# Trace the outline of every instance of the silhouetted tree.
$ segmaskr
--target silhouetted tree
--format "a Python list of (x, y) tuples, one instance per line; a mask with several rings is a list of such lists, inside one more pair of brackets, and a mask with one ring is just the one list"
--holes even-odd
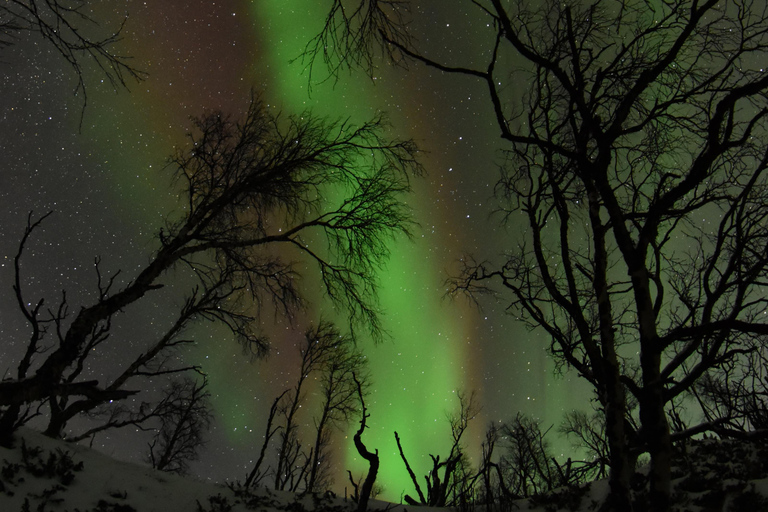
[(507, 487), (507, 480), (497, 459), (497, 447), (504, 426), (493, 421), (486, 430), (485, 438), (482, 443), (481, 451), (482, 455), (481, 462), (475, 480), (479, 486), (476, 492), (479, 503), (483, 503), (491, 510), (507, 510), (513, 500), (520, 499), (520, 495), (515, 494)]
[(207, 384), (205, 380), (199, 383), (189, 379), (173, 381), (156, 409), (160, 423), (155, 435), (149, 446), (149, 460), (152, 466), (159, 470), (184, 474), (188, 471), (188, 464), (197, 459), (200, 450), (206, 442), (206, 434), (213, 419), (208, 401), (210, 395), (205, 389)]
[(278, 414), (281, 418), (282, 429), (280, 433), (273, 487), (277, 490), (287, 490), (296, 491), (306, 481), (307, 473), (313, 457), (313, 450), (305, 452), (300, 434), (300, 420), (299, 413), (305, 400), (306, 385), (310, 377), (322, 367), (331, 355), (338, 333), (331, 324), (325, 323), (315, 327), (311, 327), (305, 332), (304, 341), (300, 346), (301, 361), (296, 383), (278, 409)]
[(367, 420), (369, 416), (365, 404), (364, 382), (358, 379), (356, 374), (353, 371), (352, 378), (355, 385), (355, 389), (356, 395), (360, 403), (360, 409), (361, 415), (360, 426), (353, 437), (354, 443), (358, 452), (369, 464), (369, 469), (361, 486), (357, 485), (352, 478), (351, 472), (349, 474), (350, 480), (355, 490), (355, 495), (357, 502), (357, 512), (365, 512), (367, 509), (367, 505), (374, 492), (374, 486), (377, 476), (380, 462), (377, 448), (374, 452), (370, 452), (362, 441), (362, 436), (367, 426)]
[[(156, 378), (189, 371), (200, 371), (196, 365), (180, 366), (169, 364), (171, 354), (176, 353), (184, 346), (193, 343), (194, 339), (182, 336), (185, 330), (196, 319), (216, 320), (217, 315), (232, 315), (236, 319), (240, 314), (222, 307), (236, 292), (229, 281), (232, 276), (230, 271), (223, 271), (216, 276), (217, 282), (203, 282), (194, 288), (179, 311), (172, 325), (132, 361), (126, 361), (122, 371), (104, 385), (102, 391), (91, 393), (75, 399), (72, 393), (52, 394), (48, 399), (50, 414), (45, 433), (52, 437), (60, 437), (67, 422), (79, 414), (91, 411), (107, 403), (113, 404), (114, 400), (118, 400), (137, 393), (121, 389), (131, 380)], [(71, 383), (80, 377), (86, 365), (87, 358), (91, 356), (101, 343), (107, 341), (111, 333), (111, 318), (90, 335), (73, 368), (65, 377), (65, 383)], [(116, 421), (121, 427), (126, 425), (126, 421), (136, 424), (141, 423), (146, 416), (145, 412), (125, 410), (121, 407), (110, 406), (110, 419), (101, 425), (89, 428), (88, 435), (113, 427)], [(66, 301), (61, 301), (57, 314), (52, 319), (55, 325), (59, 343), (63, 341)], [(113, 284), (114, 276), (105, 286), (99, 268), (100, 260), (96, 259), (96, 266), (100, 301), (106, 298)]]
[(695, 394), (708, 422), (709, 429), (724, 437), (731, 437), (743, 439), (768, 439), (768, 359), (763, 348), (731, 360), (719, 372), (706, 374), (696, 387)]
[(279, 410), (280, 405), (283, 399), (290, 390), (285, 390), (274, 399), (269, 412), (265, 428), (264, 438), (260, 451), (259, 456), (252, 469), (247, 476), (244, 485), (247, 488), (251, 486), (257, 486), (263, 478), (267, 476), (268, 472), (261, 469), (272, 438), (282, 427), (282, 425), (273, 425)]
[(77, 81), (74, 93), (82, 96), (83, 110), (87, 104), (87, 94), (85, 76), (89, 66), (96, 67), (102, 76), (115, 88), (125, 88), (130, 80), (139, 81), (145, 79), (146, 74), (131, 64), (131, 58), (117, 52), (115, 46), (120, 41), (127, 18), (114, 30), (105, 30), (100, 22), (91, 16), (92, 9), (88, 0), (7, 0), (0, 5), (0, 48), (13, 44), (25, 33), (37, 34), (65, 59), (76, 75)]
[(566, 418), (559, 430), (563, 434), (572, 438), (574, 446), (586, 452), (586, 459), (582, 462), (580, 470), (586, 480), (606, 478), (610, 451), (605, 433), (605, 425), (604, 416), (600, 414), (589, 415), (583, 411), (573, 411), (566, 414)]
[(197, 382), (187, 377), (171, 380), (155, 402), (143, 402), (138, 406), (130, 407), (118, 401), (106, 406), (84, 412), (96, 425), (85, 432), (68, 436), (67, 441), (75, 442), (94, 437), (103, 431), (131, 427), (144, 432), (153, 432), (152, 440), (148, 444), (149, 448), (146, 459), (154, 468), (165, 471), (187, 474), (189, 463), (197, 459), (199, 452), (206, 443), (206, 434), (210, 427), (213, 419), (209, 401), (209, 394), (206, 389), (207, 381)]
[[(372, 70), (377, 51), (397, 64), (421, 63), (449, 75), (473, 78), (488, 94), (488, 113), (495, 117), (508, 159), (497, 187), (508, 222), (525, 222), (516, 245), (499, 261), (477, 261), (468, 257), (453, 289), (476, 294), (496, 290), (509, 297), (510, 309), (531, 327), (546, 331), (554, 358), (574, 369), (594, 386), (603, 413), (610, 454), (610, 494), (605, 509), (632, 510), (630, 482), (635, 452), (647, 451), (651, 458), (649, 480), (651, 509), (662, 512), (669, 508), (672, 440), (666, 413), (670, 402), (692, 390), (696, 382), (740, 353), (764, 342), (768, 253), (768, 190), (766, 186), (768, 101), (768, 76), (762, 66), (767, 54), (768, 14), (761, 2), (712, 0), (654, 2), (650, 0), (512, 2), (477, 0), (472, 7), (488, 29), (473, 36), (478, 53), (468, 56), (463, 41), (455, 51), (430, 52), (427, 38), (408, 33), (421, 10), (409, 11), (411, 1), (334, 0), (322, 32), (307, 45), (306, 57), (325, 60), (334, 74), (349, 66)], [(640, 426), (636, 431), (627, 421), (627, 393), (638, 402)], [(467, 62), (444, 62), (434, 55), (455, 59), (467, 56)]]
[(355, 347), (353, 338), (342, 335), (336, 330), (332, 329), (323, 334), (334, 346), (320, 368), (320, 395), (322, 399), (319, 413), (314, 417), (315, 437), (312, 462), (306, 489), (309, 493), (328, 490), (331, 484), (331, 464), (329, 446), (332, 432), (346, 426), (353, 415), (357, 414), (364, 403), (359, 396), (363, 387), (367, 387), (367, 358)]
[(552, 458), (548, 443), (545, 439), (547, 432), (542, 432), (539, 422), (519, 413), (514, 420), (504, 425), (500, 431), (503, 453), (499, 463), (504, 480), (504, 487), (510, 490), (514, 495), (526, 497), (543, 494), (553, 489), (559, 484), (556, 466)]
[[(381, 132), (385, 125), (380, 117), (358, 127), (315, 119), (311, 114), (287, 117), (273, 117), (259, 99), (254, 98), (240, 122), (215, 112), (197, 119), (187, 147), (180, 148), (171, 160), (183, 199), (183, 210), (158, 233), (156, 251), (127, 284), (117, 290), (116, 275), (102, 277), (97, 259), (97, 296), (91, 304), (80, 307), (70, 316), (65, 295), (58, 306), (43, 312), (43, 300), (29, 301), (24, 298), (20, 260), (30, 235), (42, 220), (29, 220), (15, 259), (15, 289), (19, 307), (31, 327), (27, 348), (12, 377), (0, 382), (0, 439), (8, 445), (27, 407), (46, 402), (51, 410), (49, 434), (59, 436), (69, 416), (136, 393), (125, 387), (136, 379), (164, 375), (186, 369), (173, 366), (172, 349), (191, 341), (187, 328), (195, 321), (208, 320), (225, 326), (249, 354), (258, 357), (267, 353), (268, 343), (257, 323), (263, 309), (290, 316), (302, 303), (294, 261), (301, 261), (304, 275), (316, 268), (327, 296), (339, 309), (347, 312), (352, 331), (363, 325), (375, 336), (381, 333), (376, 303), (376, 271), (388, 255), (387, 243), (395, 235), (409, 232), (409, 212), (400, 200), (409, 189), (409, 175), (420, 172), (412, 142), (386, 140)], [(174, 278), (197, 280), (170, 326), (136, 358), (124, 362), (122, 373), (101, 386), (84, 362), (115, 340), (112, 317), (132, 312), (125, 308), (154, 293)], [(169, 274), (172, 269), (188, 269), (186, 277), (183, 273)]]
[(440, 455), (430, 455), (433, 465), (432, 469), (424, 477), (427, 491), (425, 495), (407, 459), (402, 447), (398, 433), (394, 433), (399, 452), (418, 495), (419, 501), (408, 495), (404, 496), (405, 501), (412, 505), (424, 505), (438, 507), (459, 505), (469, 487), (468, 482), (472, 477), (467, 465), (462, 438), (468, 427), (470, 421), (475, 418), (478, 411), (475, 394), (458, 393), (459, 405), (459, 412), (449, 418), (452, 441), (451, 448), (446, 458), (441, 461)]
[[(356, 378), (365, 385), (367, 377), (367, 360), (355, 346), (352, 336), (344, 335), (330, 322), (321, 322), (318, 326), (309, 328), (305, 333), (300, 349), (301, 360), (297, 379), (293, 389), (283, 393), (276, 410), (279, 423), (275, 430), (279, 430), (279, 440), (273, 487), (278, 490), (313, 492), (325, 490), (330, 486), (330, 456), (328, 448), (333, 430), (346, 425), (358, 409)], [(306, 441), (306, 432), (301, 432), (302, 419), (299, 412), (315, 406), (320, 408), (314, 419), (314, 432), (310, 441)], [(320, 403), (316, 405), (306, 401), (307, 387), (311, 383), (319, 384)]]
[[(157, 433), (164, 422), (168, 412), (172, 410), (168, 402), (175, 397), (183, 397), (188, 395), (196, 389), (190, 384), (191, 380), (185, 376), (180, 379), (171, 379), (155, 400), (142, 401), (139, 405), (126, 403), (126, 401), (117, 400), (112, 403), (84, 411), (83, 415), (88, 418), (93, 425), (83, 432), (67, 433), (66, 440), (70, 442), (78, 442), (89, 438), (92, 445), (96, 435), (104, 431), (132, 427), (137, 430)], [(207, 392), (197, 392), (193, 394), (199, 399), (201, 416), (208, 418), (208, 397)]]
[[(470, 478), (469, 483), (477, 498), (476, 503), (481, 503), (490, 508), (505, 510), (509, 508), (514, 500), (546, 494), (559, 487), (576, 486), (592, 481), (598, 468), (606, 469), (606, 459), (580, 461), (569, 458), (561, 463), (552, 454), (546, 437), (550, 430), (542, 431), (539, 421), (523, 414), (518, 414), (509, 422), (495, 422), (489, 425), (482, 446), (482, 456), (478, 471)], [(581, 422), (587, 416), (574, 412), (559, 431), (585, 437), (589, 441), (595, 441), (583, 431), (595, 427), (591, 423), (585, 428)], [(597, 437), (598, 449), (606, 444), (602, 429), (591, 433)], [(581, 443), (576, 444), (583, 449)]]
[(354, 499), (357, 503), (357, 512), (365, 512), (368, 508), (368, 501), (375, 496), (375, 489), (376, 477), (379, 473), (379, 452), (378, 447), (374, 453), (370, 451), (363, 441), (363, 435), (367, 426), (367, 421), (370, 416), (365, 406), (365, 380), (359, 379), (353, 371), (352, 380), (355, 385), (355, 393), (357, 398), (360, 402), (360, 426), (353, 437), (358, 454), (368, 462), (368, 470), (362, 485), (358, 485), (352, 478), (352, 473), (348, 471), (349, 475), (349, 480), (355, 490)]

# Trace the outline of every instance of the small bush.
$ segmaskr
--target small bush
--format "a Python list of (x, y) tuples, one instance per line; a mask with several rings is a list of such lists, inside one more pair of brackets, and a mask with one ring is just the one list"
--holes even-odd
[(22, 456), (22, 465), (25, 470), (31, 474), (37, 477), (55, 478), (62, 484), (66, 486), (72, 483), (75, 477), (75, 472), (80, 472), (83, 468), (83, 462), (78, 462), (76, 464), (69, 453), (57, 448), (54, 452), (49, 452), (47, 458), (44, 457), (44, 451), (38, 447), (28, 447), (22, 438), (22, 444), (21, 448)]

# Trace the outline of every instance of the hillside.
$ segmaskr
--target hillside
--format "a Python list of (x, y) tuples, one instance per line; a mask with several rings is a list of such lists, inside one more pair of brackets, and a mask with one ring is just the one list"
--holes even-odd
[[(12, 450), (0, 448), (0, 511), (5, 512), (247, 512), (308, 512), (312, 511), (345, 512), (355, 510), (356, 504), (344, 497), (304, 495), (261, 489), (246, 493), (233, 487), (204, 482), (113, 459), (89, 448), (53, 440), (29, 429), (21, 429), (16, 447)], [(690, 442), (684, 454), (679, 454), (674, 469), (675, 511), (768, 512), (768, 449), (765, 443), (758, 444), (710, 439)], [(549, 495), (514, 502), (503, 510), (527, 510), (537, 512), (554, 512), (570, 510), (583, 512), (597, 510), (607, 490), (607, 482), (599, 481), (582, 488), (561, 489)], [(395, 512), (407, 512), (406, 506), (374, 501), (370, 508)], [(644, 485), (641, 473), (637, 480), (638, 491)], [(642, 511), (643, 495), (639, 493), (638, 504)], [(442, 510), (423, 507), (423, 512)]]

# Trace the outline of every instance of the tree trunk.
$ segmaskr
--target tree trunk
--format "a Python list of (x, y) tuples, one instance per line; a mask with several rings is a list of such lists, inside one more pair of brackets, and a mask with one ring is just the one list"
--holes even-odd
[[(621, 367), (616, 350), (615, 323), (608, 283), (609, 260), (606, 237), (607, 227), (601, 217), (602, 202), (598, 187), (592, 180), (583, 181), (588, 189), (590, 223), (592, 228), (594, 252), (594, 266), (593, 289), (598, 306), (600, 333), (600, 354), (595, 353), (589, 356), (597, 377), (601, 401), (605, 411), (606, 423), (606, 434), (610, 451), (610, 473), (609, 477), (610, 493), (602, 507), (602, 511), (621, 512), (632, 512), (632, 502), (630, 481), (634, 472), (626, 426), (626, 399), (624, 385), (621, 380)], [(589, 165), (583, 163), (587, 177)], [(609, 161), (607, 159), (602, 165), (606, 170)]]
[(378, 472), (380, 462), (378, 448), (374, 453), (370, 452), (362, 441), (362, 435), (366, 427), (366, 421), (368, 416), (363, 394), (362, 385), (355, 374), (353, 372), (352, 377), (357, 387), (358, 395), (360, 401), (362, 417), (359, 428), (353, 437), (355, 446), (358, 452), (369, 464), (369, 469), (358, 498), (357, 512), (367, 512), (368, 502), (370, 498)]
[(643, 387), (639, 399), (642, 440), (651, 456), (651, 464), (649, 476), (649, 506), (656, 512), (666, 512), (670, 508), (671, 485), (671, 453), (672, 449), (670, 433), (665, 411), (664, 383), (661, 374), (661, 348), (656, 329), (656, 316), (650, 290), (649, 273), (645, 268), (635, 269), (630, 266), (630, 270), (637, 309), (640, 338), (640, 360)]
[(632, 512), (632, 501), (630, 481), (634, 471), (633, 457), (630, 456), (629, 447), (625, 425), (626, 413), (625, 389), (619, 378), (619, 369), (611, 365), (607, 370), (607, 382), (605, 410), (606, 422), (606, 432), (610, 453), (610, 471), (609, 480), (610, 492), (600, 511), (605, 512)]
[(642, 351), (641, 358), (644, 386), (642, 397), (640, 401), (640, 416), (644, 440), (651, 458), (651, 463), (649, 475), (649, 497), (651, 510), (662, 512), (669, 510), (671, 491), (671, 460), (672, 446), (669, 428), (664, 408), (664, 389), (660, 373), (660, 356), (653, 351)]
[(14, 439), (13, 438), (16, 422), (17, 421), (22, 407), (18, 404), (11, 404), (0, 416), (0, 446), (7, 448), (12, 448)]
[(354, 443), (359, 454), (369, 462), (369, 469), (362, 487), (358, 500), (357, 512), (366, 512), (368, 504), (378, 472), (380, 460), (379, 461), (378, 449), (373, 453), (367, 450), (361, 439), (362, 433), (365, 427), (365, 420), (362, 421), (361, 427), (354, 436)]
[(328, 418), (329, 410), (328, 402), (325, 402), (321, 417), (317, 425), (314, 449), (314, 454), (311, 465), (310, 473), (307, 484), (306, 492), (315, 492), (319, 491), (315, 487), (320, 463), (321, 451), (325, 448), (324, 445), (327, 444), (325, 437), (325, 429)]
[(46, 429), (43, 433), (47, 436), (56, 439), (61, 439), (63, 430), (66, 423), (69, 418), (63, 413), (59, 413), (57, 414), (52, 414)]
[(363, 484), (358, 503), (357, 512), (366, 512), (368, 503), (373, 490), (379, 467), (378, 449), (372, 456), (373, 457), (368, 458), (369, 464), (369, 470)]

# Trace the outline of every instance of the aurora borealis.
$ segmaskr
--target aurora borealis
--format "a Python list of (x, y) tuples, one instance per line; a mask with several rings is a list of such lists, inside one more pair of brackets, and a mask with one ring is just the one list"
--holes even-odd
[[(361, 122), (384, 110), (397, 134), (414, 138), (423, 150), (427, 176), (415, 181), (410, 206), (419, 225), (412, 241), (399, 240), (381, 280), (381, 305), (391, 338), (376, 346), (369, 340), (360, 339), (372, 368), (369, 429), (363, 438), (370, 449), (378, 448), (382, 459), (379, 481), (390, 500), (412, 490), (392, 436), (397, 429), (417, 475), (426, 472), (429, 455), (447, 451), (451, 439), (446, 417), (457, 407), (455, 392), (477, 390), (484, 409), (473, 425), (473, 443), (478, 445), (486, 422), (509, 418), (519, 411), (537, 416), (546, 426), (558, 422), (564, 409), (581, 404), (575, 377), (554, 377), (540, 332), (529, 333), (504, 312), (504, 305), (488, 301), (481, 311), (465, 301), (446, 299), (444, 282), (464, 253), (490, 259), (513, 241), (515, 225), (500, 226), (493, 197), (499, 140), (482, 84), (452, 78), (415, 66), (407, 72), (381, 65), (374, 82), (359, 73), (309, 86), (299, 54), (307, 40), (320, 30), (325, 4), (306, 0), (145, 1), (96, 1), (94, 17), (113, 27), (129, 16), (119, 52), (133, 57), (135, 66), (148, 72), (148, 78), (117, 94), (94, 73), (88, 78), (89, 96), (82, 129), (78, 130), (81, 99), (72, 96), (73, 78), (65, 62), (32, 35), (3, 50), (0, 144), (6, 162), (0, 173), (0, 247), (0, 337), (23, 339), (25, 326), (12, 301), (12, 259), (29, 210), (57, 212), (32, 245), (25, 267), (30, 301), (44, 295), (52, 301), (66, 288), (73, 306), (93, 292), (93, 258), (99, 254), (107, 267), (128, 273), (144, 261), (164, 216), (178, 206), (163, 168), (175, 145), (181, 144), (191, 116), (212, 108), (238, 114), (245, 108), (252, 86), (276, 109), (296, 113), (311, 109), (315, 114)], [(262, 424), (272, 398), (288, 385), (295, 369), (295, 346), (302, 329), (267, 318), (263, 328), (273, 336), (274, 354), (269, 360), (249, 364), (232, 341), (207, 331), (188, 359), (201, 364), (209, 375), (217, 424), (205, 455), (196, 468), (201, 476), (218, 480), (242, 478), (261, 445)], [(467, 50), (483, 38), (482, 29), (466, 21), (461, 7), (428, 1), (417, 2), (431, 23), (425, 29), (431, 41), (461, 41)], [(350, 442), (336, 450), (338, 468), (360, 473), (364, 467)], [(147, 320), (134, 334), (137, 340), (164, 316), (163, 305), (155, 303), (140, 315)], [(333, 315), (321, 296), (308, 297), (313, 305), (303, 320)], [(132, 448), (114, 449), (104, 437), (102, 447), (126, 455)], [(12, 361), (19, 345), (6, 347), (5, 357)]]

